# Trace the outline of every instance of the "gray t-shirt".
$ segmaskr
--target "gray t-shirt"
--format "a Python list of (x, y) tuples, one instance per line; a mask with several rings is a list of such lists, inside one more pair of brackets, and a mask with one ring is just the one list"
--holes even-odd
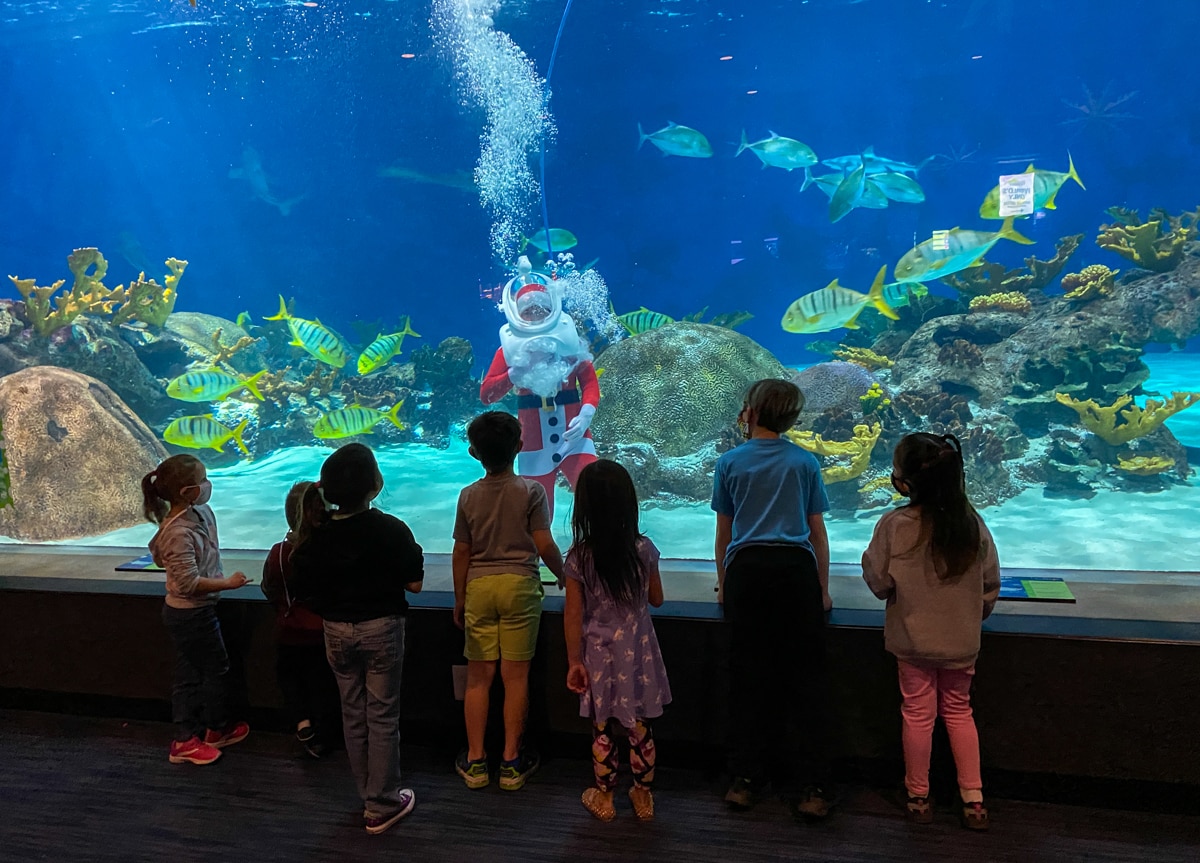
[(538, 552), (532, 536), (534, 531), (550, 529), (546, 491), (538, 482), (511, 474), (484, 477), (460, 491), (453, 534), (454, 541), (469, 544), (472, 552), (466, 581), (489, 575), (506, 574), (521, 574), (536, 578), (539, 574)]

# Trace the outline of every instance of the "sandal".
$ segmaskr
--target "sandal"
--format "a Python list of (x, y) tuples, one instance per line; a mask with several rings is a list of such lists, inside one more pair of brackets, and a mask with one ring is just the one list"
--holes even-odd
[(629, 796), (636, 818), (641, 821), (651, 821), (654, 816), (654, 804), (652, 792), (649, 787), (642, 785), (635, 785), (629, 789)]
[(612, 793), (603, 791), (595, 786), (584, 790), (581, 799), (582, 804), (593, 816), (602, 821), (609, 822), (613, 820), (616, 814), (612, 800)]
[(970, 830), (979, 831), (986, 831), (989, 827), (989, 817), (987, 809), (982, 802), (964, 802), (961, 809), (960, 818), (963, 827)]
[(912, 822), (918, 824), (929, 824), (933, 822), (933, 811), (928, 797), (924, 796), (914, 796), (910, 795), (907, 799), (905, 810), (907, 818)]

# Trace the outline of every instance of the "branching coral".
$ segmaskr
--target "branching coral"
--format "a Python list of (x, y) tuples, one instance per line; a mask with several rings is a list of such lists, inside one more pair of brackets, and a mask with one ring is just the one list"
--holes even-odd
[(940, 423), (948, 428), (957, 424), (964, 426), (973, 419), (973, 414), (966, 398), (960, 394), (952, 394), (941, 392), (928, 396), (922, 396), (914, 392), (903, 392), (896, 395), (893, 401), (893, 408), (909, 427), (919, 428), (929, 423)]
[(301, 381), (287, 379), (287, 369), (277, 373), (271, 372), (264, 373), (257, 386), (265, 399), (272, 401), (286, 410), (289, 406), (288, 397), (292, 395), (302, 396), (307, 399), (318, 398), (330, 394), (338, 369), (318, 363), (313, 371)]
[(243, 336), (230, 344), (222, 344), (221, 339), (223, 327), (217, 327), (212, 336), (212, 344), (213, 358), (210, 364), (217, 366), (228, 362), (238, 353), (254, 344), (256, 340), (249, 336)]
[[(1200, 401), (1200, 393), (1188, 393), (1174, 392), (1169, 400), (1148, 399), (1144, 408), (1135, 405), (1131, 395), (1122, 395), (1110, 406), (1102, 406), (1092, 399), (1084, 401), (1077, 400), (1064, 393), (1056, 393), (1055, 397), (1058, 402), (1076, 411), (1083, 426), (1109, 444), (1116, 446), (1126, 444), (1155, 430), (1169, 417)], [(1124, 423), (1117, 424), (1118, 414)]]
[(1163, 473), (1175, 466), (1175, 459), (1156, 455), (1154, 456), (1136, 456), (1129, 458), (1118, 456), (1117, 470), (1137, 476), (1151, 476)]
[(1200, 209), (1172, 217), (1160, 208), (1151, 212), (1152, 219), (1144, 223), (1137, 223), (1137, 213), (1125, 214), (1125, 223), (1102, 225), (1096, 241), (1098, 246), (1116, 253), (1145, 269), (1157, 272), (1166, 272), (1174, 269), (1182, 258), (1186, 244), (1196, 238), (1200, 224)]
[(159, 327), (173, 310), (177, 293), (177, 284), (188, 262), (171, 258), (166, 262), (172, 273), (165, 278), (166, 287), (159, 286), (153, 279), (146, 281), (143, 274), (127, 288), (120, 286), (110, 290), (103, 283), (108, 264), (98, 249), (89, 247), (74, 250), (68, 257), (68, 266), (74, 278), (71, 289), (63, 294), (57, 294), (65, 280), (59, 280), (48, 286), (37, 286), (35, 280), (8, 276), (25, 300), (27, 313), (37, 333), (45, 337), (68, 325), (81, 314), (113, 315), (113, 325), (136, 319)]
[(943, 277), (942, 281), (964, 294), (973, 296), (1006, 292), (1016, 292), (1027, 293), (1045, 288), (1062, 270), (1081, 242), (1083, 234), (1060, 238), (1057, 242), (1055, 258), (1043, 261), (1032, 256), (1025, 259), (1024, 268), (1008, 269), (1001, 265), (986, 262), (955, 275)]
[(938, 362), (942, 365), (956, 365), (974, 369), (983, 363), (983, 354), (979, 347), (964, 339), (955, 339), (941, 346), (938, 355)]
[(821, 456), (841, 457), (849, 456), (849, 463), (845, 465), (834, 465), (822, 469), (822, 477), (827, 484), (840, 482), (858, 477), (867, 469), (873, 449), (882, 431), (882, 425), (876, 422), (869, 426), (862, 424), (854, 426), (854, 437), (848, 441), (827, 441), (817, 434), (801, 431), (788, 431), (787, 437), (802, 448)]
[(969, 310), (975, 313), (993, 311), (1012, 312), (1027, 314), (1032, 308), (1031, 302), (1023, 293), (1013, 291), (976, 296), (969, 302)]
[(837, 359), (857, 364), (870, 371), (892, 368), (895, 362), (886, 356), (877, 353), (870, 348), (860, 347), (847, 347), (832, 351), (832, 356)]
[(868, 417), (873, 413), (881, 411), (889, 405), (891, 401), (886, 395), (881, 385), (877, 381), (869, 387), (868, 391), (859, 398), (862, 409), (862, 413), (864, 417)]
[(1104, 265), (1094, 264), (1086, 267), (1078, 273), (1067, 274), (1062, 280), (1062, 286), (1064, 290), (1066, 299), (1084, 301), (1111, 294), (1114, 286), (1114, 278), (1120, 271), (1111, 269)]

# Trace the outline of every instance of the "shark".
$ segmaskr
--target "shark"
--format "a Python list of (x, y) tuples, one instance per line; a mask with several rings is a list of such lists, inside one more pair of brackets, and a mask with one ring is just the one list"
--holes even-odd
[(464, 192), (473, 192), (477, 189), (472, 172), (460, 169), (447, 173), (430, 173), (408, 167), (402, 164), (398, 163), (393, 165), (380, 168), (377, 173), (379, 177), (399, 180), (405, 182), (433, 185)]
[(230, 169), (228, 176), (232, 179), (246, 180), (255, 199), (277, 208), (282, 216), (288, 216), (295, 205), (307, 197), (307, 193), (289, 199), (281, 200), (272, 191), (258, 152), (253, 147), (247, 146), (243, 149), (241, 166)]

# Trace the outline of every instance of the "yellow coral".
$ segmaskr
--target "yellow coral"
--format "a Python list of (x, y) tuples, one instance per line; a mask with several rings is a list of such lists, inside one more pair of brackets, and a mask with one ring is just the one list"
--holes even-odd
[(1130, 474), (1140, 476), (1150, 476), (1159, 474), (1171, 469), (1176, 464), (1174, 459), (1155, 455), (1157, 456), (1136, 456), (1128, 459), (1118, 456), (1118, 462), (1117, 469)]
[(850, 460), (848, 464), (831, 466), (822, 469), (822, 476), (826, 484), (830, 484), (847, 480), (860, 476), (868, 467), (872, 451), (882, 431), (881, 423), (875, 422), (870, 427), (861, 424), (854, 427), (854, 437), (848, 441), (826, 441), (821, 436), (810, 431), (790, 431), (785, 434), (792, 442), (817, 455), (834, 457), (849, 456)]
[(974, 312), (997, 311), (1014, 312), (1024, 314), (1028, 313), (1032, 308), (1030, 300), (1023, 294), (1019, 292), (1003, 292), (978, 296), (972, 299), (969, 304), (969, 311)]
[(886, 356), (878, 354), (869, 348), (855, 347), (847, 347), (833, 351), (833, 356), (837, 359), (857, 364), (871, 371), (891, 368), (895, 362)]
[[(1081, 401), (1063, 393), (1056, 393), (1055, 397), (1058, 402), (1077, 411), (1083, 426), (1106, 442), (1115, 446), (1124, 444), (1153, 431), (1172, 415), (1200, 401), (1200, 393), (1173, 392), (1169, 400), (1148, 399), (1144, 408), (1135, 405), (1131, 396), (1123, 395), (1110, 406), (1104, 407), (1091, 399)], [(1117, 426), (1118, 412), (1123, 424)]]
[(172, 272), (164, 277), (165, 286), (158, 285), (154, 279), (146, 280), (144, 272), (139, 274), (138, 279), (130, 284), (121, 296), (123, 301), (113, 318), (113, 324), (118, 325), (130, 320), (139, 320), (155, 326), (163, 326), (174, 308), (177, 297), (177, 284), (188, 262), (170, 258), (165, 263)]
[(1177, 219), (1173, 218), (1166, 222), (1167, 229), (1163, 231), (1164, 219), (1155, 219), (1139, 225), (1103, 225), (1096, 241), (1100, 247), (1112, 251), (1133, 262), (1140, 267), (1158, 272), (1165, 272), (1174, 269), (1182, 257), (1185, 245), (1197, 236), (1196, 218), (1193, 214), (1191, 224), (1183, 225), (1183, 215)]
[(1104, 265), (1097, 264), (1088, 266), (1078, 273), (1067, 274), (1062, 280), (1062, 286), (1066, 293), (1064, 298), (1074, 300), (1086, 300), (1111, 294), (1114, 286), (1114, 278), (1120, 271), (1111, 269)]

